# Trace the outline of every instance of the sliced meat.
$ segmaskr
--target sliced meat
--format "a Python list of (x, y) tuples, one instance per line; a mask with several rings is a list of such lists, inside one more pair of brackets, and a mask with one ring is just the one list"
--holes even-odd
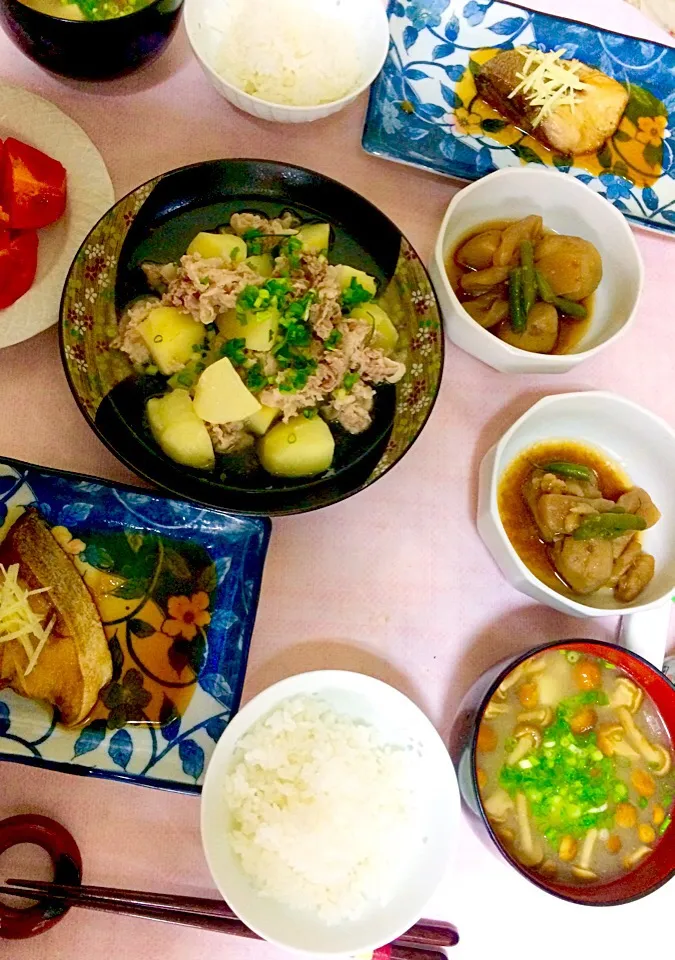
[(637, 558), (619, 579), (614, 589), (615, 598), (620, 602), (627, 603), (634, 601), (653, 578), (655, 567), (654, 557), (642, 551)]
[(652, 526), (660, 519), (661, 514), (649, 495), (643, 488), (634, 487), (619, 498), (616, 505), (621, 507), (627, 512), (643, 518), (646, 522), (648, 527)]
[(611, 577), (613, 564), (611, 541), (598, 539), (582, 541), (567, 537), (561, 541), (555, 543), (551, 551), (553, 562), (557, 571), (574, 592), (583, 595), (591, 594), (606, 584)]

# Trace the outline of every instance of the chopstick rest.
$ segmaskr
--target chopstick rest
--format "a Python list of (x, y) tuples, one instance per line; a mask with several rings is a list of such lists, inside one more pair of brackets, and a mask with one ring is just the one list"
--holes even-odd
[[(82, 862), (79, 849), (72, 835), (58, 822), (40, 815), (17, 815), (0, 821), (0, 855), (17, 844), (28, 843), (37, 845), (46, 851), (53, 863), (55, 883), (77, 885), (81, 882)], [(31, 900), (39, 896), (38, 903), (26, 909), (11, 908), (0, 901), (0, 939), (26, 939), (44, 932), (52, 927), (63, 918), (70, 908), (70, 904), (62, 899), (33, 893)]]

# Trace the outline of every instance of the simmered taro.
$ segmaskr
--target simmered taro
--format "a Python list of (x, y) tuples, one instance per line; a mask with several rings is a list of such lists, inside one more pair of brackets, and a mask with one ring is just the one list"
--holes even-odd
[(476, 773), (483, 808), (502, 845), (525, 866), (564, 883), (606, 882), (634, 868), (650, 853), (671, 824), (675, 784), (672, 743), (654, 703), (634, 681), (610, 663), (577, 650), (556, 648), (523, 661), (502, 681), (483, 714), (476, 743)]
[(521, 559), (540, 580), (559, 592), (582, 600), (597, 591), (611, 592), (619, 603), (633, 603), (654, 577), (655, 559), (643, 550), (639, 534), (659, 520), (660, 512), (644, 489), (632, 486), (629, 480), (598, 451), (572, 442), (550, 441), (526, 450), (507, 469), (500, 483), (498, 497), (500, 516), (508, 537)]
[(584, 238), (557, 235), (546, 231), (541, 216), (530, 215), (516, 221), (502, 221), (485, 224), (463, 239), (450, 257), (447, 266), (448, 277), (458, 298), (467, 312), (476, 322), (507, 343), (528, 352), (561, 354), (570, 352), (583, 337), (588, 327), (594, 293), (602, 280), (602, 261), (596, 248)]

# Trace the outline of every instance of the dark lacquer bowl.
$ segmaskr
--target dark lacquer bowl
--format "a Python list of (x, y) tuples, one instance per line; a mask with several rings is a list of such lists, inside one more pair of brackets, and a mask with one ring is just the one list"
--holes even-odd
[(450, 748), (453, 759), (458, 768), (461, 793), (468, 808), (479, 821), (482, 834), (489, 837), (504, 858), (521, 874), (542, 889), (562, 899), (583, 905), (612, 906), (636, 900), (654, 891), (675, 875), (675, 828), (668, 829), (655, 845), (652, 852), (631, 871), (609, 881), (574, 885), (549, 878), (519, 862), (501, 841), (492, 826), (482, 804), (476, 777), (476, 758), (478, 730), (486, 707), (505, 677), (519, 664), (537, 653), (558, 648), (595, 656), (614, 664), (628, 675), (649, 695), (659, 711), (671, 739), (675, 744), (675, 687), (664, 674), (639, 656), (613, 644), (592, 640), (565, 640), (543, 645), (495, 665), (476, 682), (464, 699), (454, 725)]
[(0, 20), (6, 33), (25, 54), (41, 66), (55, 73), (74, 78), (98, 80), (111, 78), (128, 73), (153, 60), (163, 52), (177, 27), (183, 0), (156, 0), (137, 12), (115, 19), (103, 21), (73, 21), (51, 16), (35, 10), (16, 0), (0, 0)]
[[(137, 474), (178, 496), (237, 513), (265, 515), (295, 514), (340, 501), (371, 484), (406, 454), (426, 422), (439, 389), (443, 362), (443, 339), (436, 298), (422, 262), (395, 225), (371, 203), (336, 181), (300, 167), (266, 161), (237, 159), (206, 162), (171, 171), (130, 192), (103, 217), (82, 245), (71, 268), (62, 299), (60, 329), (62, 356), (71, 389), (85, 417), (109, 449)], [(214, 230), (237, 211), (252, 210), (273, 217), (290, 208), (303, 219), (328, 220), (333, 226), (332, 254), (336, 262), (357, 263), (376, 277), (399, 332), (397, 354), (406, 364), (406, 375), (397, 385), (378, 387), (372, 426), (355, 438), (337, 437), (335, 458), (331, 470), (317, 477), (294, 480), (275, 478), (259, 470), (254, 476), (206, 473), (176, 464), (162, 453), (150, 434), (144, 415), (146, 399), (162, 389), (153, 378), (136, 374), (126, 355), (110, 347), (123, 308), (134, 298), (149, 292), (140, 264), (145, 260), (164, 262), (178, 260), (198, 230)]]

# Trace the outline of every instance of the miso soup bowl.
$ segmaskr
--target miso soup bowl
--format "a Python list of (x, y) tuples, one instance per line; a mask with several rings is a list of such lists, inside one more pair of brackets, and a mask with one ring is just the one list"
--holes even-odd
[[(477, 523), (479, 533), (503, 574), (516, 589), (530, 597), (559, 611), (577, 617), (623, 616), (624, 640), (629, 647), (660, 668), (663, 663), (672, 598), (675, 594), (675, 510), (672, 497), (672, 478), (675, 474), (675, 431), (663, 420), (644, 408), (616, 394), (598, 390), (549, 396), (534, 404), (486, 454), (480, 466)], [(577, 599), (552, 589), (532, 573), (513, 547), (501, 520), (498, 504), (499, 485), (504, 472), (519, 455), (533, 445), (546, 440), (575, 440), (600, 450), (626, 474), (635, 485), (646, 488), (661, 511), (661, 519), (641, 536), (645, 549), (656, 558), (655, 576), (633, 604), (620, 604), (608, 590)]]
[(614, 664), (634, 680), (654, 702), (668, 731), (671, 742), (675, 741), (675, 688), (663, 674), (641, 657), (613, 644), (598, 641), (578, 639), (558, 641), (542, 645), (517, 656), (500, 662), (489, 670), (476, 682), (463, 699), (451, 735), (450, 752), (457, 769), (461, 796), (485, 839), (493, 844), (512, 867), (541, 889), (558, 897), (578, 904), (596, 906), (612, 906), (638, 899), (654, 891), (675, 875), (675, 827), (668, 829), (647, 857), (633, 870), (609, 881), (574, 884), (566, 883), (542, 875), (520, 863), (501, 842), (491, 825), (481, 800), (476, 776), (478, 731), (486, 707), (505, 677), (519, 664), (538, 653), (558, 649), (572, 650), (597, 657)]
[[(500, 170), (460, 190), (453, 198), (445, 214), (437, 240), (430, 272), (439, 301), (448, 338), (466, 352), (502, 373), (566, 373), (608, 347), (629, 330), (634, 321), (644, 281), (644, 268), (636, 242), (625, 218), (605, 199), (574, 178), (549, 169), (527, 166)], [(570, 353), (559, 355), (530, 353), (506, 343), (478, 324), (462, 306), (448, 279), (445, 264), (464, 237), (484, 224), (497, 220), (519, 219), (531, 214), (540, 214), (547, 229), (563, 235), (579, 236), (593, 243), (603, 259), (603, 278), (594, 297), (594, 306), (589, 329)]]
[(73, 21), (52, 16), (33, 9), (16, 0), (0, 0), (0, 22), (8, 36), (20, 50), (36, 63), (52, 72), (72, 78), (90, 80), (103, 80), (126, 74), (155, 59), (165, 50), (177, 27), (183, 0), (155, 0), (137, 12), (119, 18), (103, 21)]

